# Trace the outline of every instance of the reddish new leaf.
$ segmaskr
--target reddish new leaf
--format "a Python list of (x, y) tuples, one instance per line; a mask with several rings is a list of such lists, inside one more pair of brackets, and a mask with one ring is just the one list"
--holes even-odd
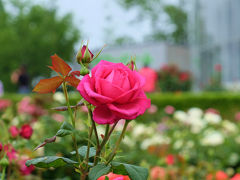
[(48, 79), (44, 79), (40, 80), (38, 84), (34, 87), (33, 91), (39, 93), (48, 93), (52, 92), (54, 93), (59, 86), (60, 86), (63, 81), (63, 79), (61, 77), (57, 76), (55, 77), (53, 77)]
[(70, 76), (80, 76), (80, 71), (72, 71), (70, 74)]
[(79, 83), (81, 81), (74, 76), (69, 76), (65, 78), (66, 83), (67, 82), (72, 86), (76, 88), (77, 88), (77, 87)]
[(67, 76), (68, 74), (72, 69), (67, 63), (58, 56), (56, 54), (52, 56), (51, 55), (52, 63), (52, 67), (50, 66), (51, 69), (55, 70), (55, 71), (60, 73), (64, 76)]

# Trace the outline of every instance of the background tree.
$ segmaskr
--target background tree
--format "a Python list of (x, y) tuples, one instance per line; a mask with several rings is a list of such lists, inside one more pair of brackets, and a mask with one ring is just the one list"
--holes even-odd
[[(4, 3), (0, 0), (0, 42), (1, 46), (0, 51), (0, 70), (1, 74), (0, 78), (3, 82), (5, 87), (5, 91), (14, 91), (14, 86), (10, 81), (10, 77), (11, 73), (23, 64), (27, 66), (27, 70), (30, 76), (30, 77), (43, 76), (48, 76), (50, 72), (45, 67), (46, 64), (51, 64), (50, 55), (56, 53), (66, 60), (72, 60), (75, 42), (76, 43), (81, 35), (72, 22), (72, 17), (70, 13), (61, 17), (57, 16), (57, 10), (54, 8), (48, 8), (38, 5), (32, 5), (27, 1), (13, 1)], [(10, 6), (11, 12), (6, 10), (6, 5)]]
[(179, 0), (179, 5), (171, 5), (167, 4), (162, 0), (147, 0), (149, 1), (143, 0), (117, 0), (124, 8), (129, 9), (134, 9), (132, 8), (138, 9), (138, 15), (137, 20), (140, 21), (144, 19), (150, 19), (152, 27), (152, 33), (146, 37), (148, 40), (161, 41), (165, 41), (170, 42), (176, 44), (187, 44), (187, 14), (183, 8), (184, 0)]

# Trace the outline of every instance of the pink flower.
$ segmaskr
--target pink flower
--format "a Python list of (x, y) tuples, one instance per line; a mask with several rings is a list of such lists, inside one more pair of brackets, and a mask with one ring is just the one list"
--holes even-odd
[(151, 104), (150, 108), (147, 109), (147, 111), (149, 114), (153, 114), (157, 112), (158, 109), (156, 105)]
[(10, 162), (13, 160), (15, 160), (17, 158), (17, 154), (16, 151), (11, 144), (6, 144), (4, 147), (4, 151), (5, 151), (8, 158)]
[(85, 75), (79, 84), (77, 89), (85, 100), (97, 107), (93, 111), (93, 120), (99, 124), (112, 124), (116, 122), (121, 119), (131, 120), (144, 113), (146, 109), (151, 106), (150, 99), (147, 99), (142, 88), (145, 83), (144, 79), (138, 72), (130, 70), (128, 67), (121, 63), (114, 63), (102, 60), (101, 60), (99, 64), (92, 69), (92, 76)]
[(152, 168), (150, 172), (150, 174), (151, 180), (165, 179), (166, 173), (164, 168), (157, 166), (156, 166)]
[(109, 174), (101, 176), (101, 177), (96, 180), (105, 180), (106, 175), (107, 176), (109, 180), (130, 180), (130, 178), (129, 177), (125, 175), (121, 175), (115, 174), (111, 172)]
[(144, 77), (146, 78), (146, 82), (144, 86), (143, 85), (143, 90), (146, 92), (151, 92), (155, 91), (155, 88), (157, 80), (157, 75), (156, 71), (148, 67), (143, 67), (145, 68), (140, 69), (139, 73)]
[(174, 155), (171, 154), (167, 156), (166, 159), (165, 159), (167, 164), (169, 165), (173, 165), (175, 161)]
[(222, 67), (221, 64), (215, 64), (214, 69), (216, 70), (214, 71), (221, 72), (222, 71)]
[(32, 165), (31, 164), (28, 168), (25, 164), (28, 159), (23, 159), (19, 161), (18, 160), (19, 169), (22, 175), (25, 175), (23, 176), (31, 174), (31, 172), (36, 168)]
[(179, 75), (179, 80), (183, 82), (188, 81), (190, 78), (190, 74), (187, 72), (181, 72)]
[(0, 153), (2, 151), (3, 147), (2, 143), (0, 141)]
[(213, 108), (209, 108), (206, 110), (206, 114), (207, 113), (220, 114), (219, 111)]
[(169, 106), (166, 106), (164, 110), (165, 110), (165, 113), (170, 115), (174, 113), (175, 109), (173, 106), (167, 105)]
[(33, 130), (31, 126), (27, 124), (26, 124), (22, 126), (20, 130), (20, 134), (23, 138), (27, 139), (31, 139), (30, 138), (33, 132)]
[(0, 110), (4, 109), (10, 106), (11, 105), (11, 101), (6, 99), (0, 99)]
[(238, 121), (240, 121), (240, 112), (237, 112), (235, 115), (235, 119)]
[(228, 176), (225, 172), (221, 171), (217, 171), (215, 175), (211, 174), (209, 174), (206, 178), (206, 180), (228, 180)]
[(31, 103), (31, 98), (29, 97), (25, 97), (19, 102), (18, 107), (18, 111), (20, 114), (24, 114), (24, 113), (34, 116), (39, 116), (43, 114), (44, 114), (44, 110), (40, 107), (39, 107), (36, 105)]
[(9, 131), (12, 137), (15, 138), (19, 135), (19, 131), (17, 127), (15, 126), (11, 126), (9, 129)]
[(240, 174), (238, 173), (234, 175), (230, 180), (240, 180)]

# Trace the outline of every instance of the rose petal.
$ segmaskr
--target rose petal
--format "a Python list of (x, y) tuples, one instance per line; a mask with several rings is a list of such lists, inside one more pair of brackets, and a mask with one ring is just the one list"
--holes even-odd
[(97, 77), (95, 81), (98, 82), (96, 87), (96, 93), (98, 93), (104, 96), (104, 97), (108, 97), (112, 99), (119, 96), (125, 92), (120, 88), (115, 85), (104, 79), (98, 78)]
[(146, 110), (147, 109), (149, 108), (151, 104), (150, 99), (144, 98), (136, 98), (134, 102), (129, 103), (125, 104), (108, 104), (109, 109), (115, 112), (114, 113), (115, 115), (119, 117), (130, 120), (134, 119), (138, 116), (143, 114)]
[(119, 120), (121, 118), (116, 117), (109, 108), (105, 105), (101, 105), (99, 106), (98, 106), (94, 109), (93, 114), (93, 119), (96, 123), (101, 124), (112, 124)]
[(80, 93), (82, 97), (90, 103), (96, 106), (101, 104), (108, 103), (112, 101), (113, 100), (109, 98), (101, 95), (102, 94), (98, 94), (93, 91), (93, 88), (91, 88), (91, 79), (89, 75), (85, 75), (84, 77), (79, 84), (77, 88), (77, 89)]

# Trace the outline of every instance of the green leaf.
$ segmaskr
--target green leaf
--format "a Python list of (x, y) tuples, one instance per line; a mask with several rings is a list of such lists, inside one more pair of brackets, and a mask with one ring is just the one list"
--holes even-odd
[[(87, 151), (87, 146), (81, 146), (78, 150), (79, 155), (83, 157), (86, 157)], [(89, 158), (94, 157), (96, 154), (96, 149), (94, 147), (90, 147), (89, 154)], [(74, 151), (71, 152), (72, 156), (73, 155), (77, 153)]]
[(69, 123), (65, 121), (64, 122), (61, 126), (57, 133), (56, 132), (56, 136), (60, 137), (64, 137), (64, 136), (72, 134), (74, 131), (74, 130), (73, 126)]
[(111, 168), (110, 166), (107, 166), (103, 164), (99, 164), (95, 166), (90, 170), (89, 175), (89, 180), (96, 180), (100, 177), (104, 175), (108, 174)]
[[(148, 170), (145, 168), (141, 167), (128, 164), (123, 163), (113, 162), (112, 165), (112, 167), (115, 171), (115, 173), (120, 174), (125, 174), (126, 171), (129, 176), (131, 180), (147, 180), (148, 176)], [(116, 172), (117, 169), (120, 172)], [(123, 168), (124, 166), (125, 170)]]
[(34, 166), (42, 168), (47, 168), (54, 167), (54, 168), (66, 165), (68, 165), (66, 164), (71, 165), (78, 164), (78, 162), (72, 160), (67, 158), (55, 156), (45, 156), (47, 157), (34, 158), (36, 159), (29, 160), (26, 162), (26, 166), (34, 165)]

